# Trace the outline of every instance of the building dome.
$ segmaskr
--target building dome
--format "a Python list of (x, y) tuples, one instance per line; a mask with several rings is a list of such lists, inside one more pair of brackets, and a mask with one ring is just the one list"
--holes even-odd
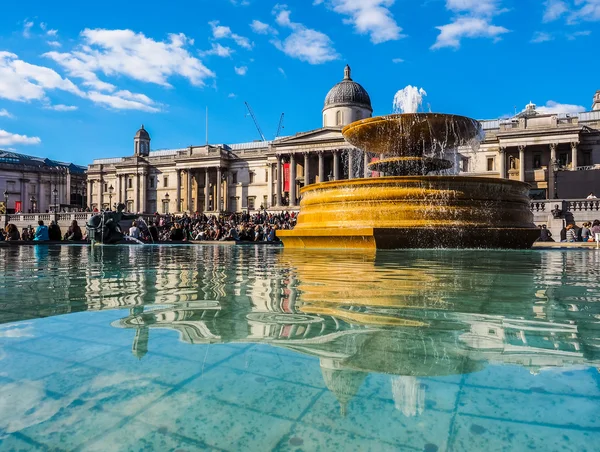
[(362, 86), (351, 79), (351, 68), (347, 65), (344, 71), (344, 79), (333, 87), (326, 96), (324, 108), (334, 107), (340, 105), (347, 105), (358, 106), (369, 109), (372, 112), (371, 100), (367, 92)]
[(134, 138), (139, 138), (143, 139), (150, 140), (150, 137), (148, 133), (145, 129), (143, 124), (142, 124), (140, 129), (137, 132)]

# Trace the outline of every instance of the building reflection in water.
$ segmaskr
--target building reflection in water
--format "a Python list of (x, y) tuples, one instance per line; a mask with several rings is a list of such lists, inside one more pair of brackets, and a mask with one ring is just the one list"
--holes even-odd
[(135, 330), (132, 353), (140, 360), (152, 349), (152, 329), (157, 328), (178, 330), (180, 340), (190, 344), (246, 342), (268, 344), (319, 358), (324, 383), (336, 395), (343, 413), (370, 373), (390, 374), (390, 389), (397, 409), (407, 416), (418, 416), (425, 408), (426, 388), (419, 378), (463, 374), (480, 370), (489, 364), (515, 364), (537, 373), (546, 368), (580, 365), (598, 367), (600, 302), (600, 285), (597, 281), (598, 252), (500, 252), (408, 251), (371, 254), (302, 252), (258, 247), (117, 247), (48, 247), (45, 254), (25, 247), (4, 250), (6, 265), (13, 270), (0, 276), (0, 287), (24, 283), (23, 310), (10, 309), (10, 302), (0, 305), (0, 323), (87, 310), (129, 308), (129, 314), (111, 325)]

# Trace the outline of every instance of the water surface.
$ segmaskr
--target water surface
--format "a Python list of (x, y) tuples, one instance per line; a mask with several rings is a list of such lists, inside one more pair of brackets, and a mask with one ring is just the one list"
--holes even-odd
[(28, 247), (0, 248), (0, 449), (6, 450), (322, 450), (494, 451), (498, 450), (593, 451), (600, 445), (600, 317), (599, 254), (594, 251), (404, 251), (369, 254), (288, 251), (273, 247), (211, 246)]

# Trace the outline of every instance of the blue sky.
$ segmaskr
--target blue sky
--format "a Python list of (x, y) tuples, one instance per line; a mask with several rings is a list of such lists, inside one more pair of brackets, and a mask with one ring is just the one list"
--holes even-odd
[(268, 0), (120, 1), (107, 0), (99, 3), (60, 1), (5, 2), (0, 17), (0, 148), (88, 165), (93, 158), (130, 155), (135, 132), (143, 122), (152, 137), (152, 149), (176, 148), (205, 142), (205, 108), (209, 108), (209, 142), (230, 143), (257, 140), (258, 134), (250, 117), (246, 116), (245, 100), (251, 105), (268, 140), (275, 136), (280, 114), (285, 111), (285, 135), (320, 128), (322, 103), (328, 90), (342, 78), (344, 64), (351, 64), (353, 78), (364, 86), (371, 96), (375, 115), (391, 113), (394, 93), (409, 84), (424, 88), (428, 94), (424, 101), (434, 111), (462, 114), (481, 119), (500, 117), (522, 109), (530, 100), (549, 111), (560, 110), (570, 112), (590, 108), (594, 92), (600, 88), (598, 74), (600, 63), (595, 55), (600, 33), (600, 0), (289, 0), (285, 3)]

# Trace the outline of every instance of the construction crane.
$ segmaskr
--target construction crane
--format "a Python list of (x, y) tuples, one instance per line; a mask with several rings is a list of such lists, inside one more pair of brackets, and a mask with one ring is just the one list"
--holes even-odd
[(265, 137), (259, 125), (255, 115), (248, 102), (244, 102), (247, 108), (249, 113), (253, 120), (259, 134), (262, 140), (262, 141), (266, 141)]
[(280, 135), (281, 130), (284, 128), (283, 121), (284, 123), (284, 113), (282, 113), (280, 117), (279, 123), (278, 125), (277, 132), (275, 138), (278, 138)]

